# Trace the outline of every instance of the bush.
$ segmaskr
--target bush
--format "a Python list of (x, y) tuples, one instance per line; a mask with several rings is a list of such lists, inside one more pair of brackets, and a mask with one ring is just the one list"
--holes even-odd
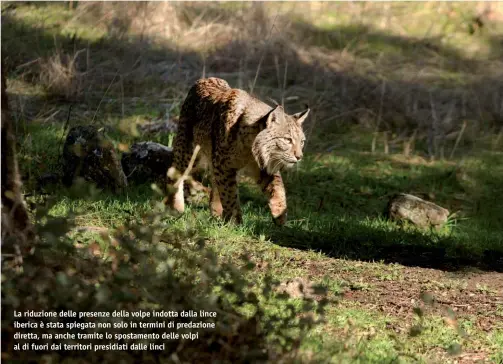
[[(49, 216), (50, 202), (44, 207), (39, 207), (36, 213), (36, 224), (38, 243), (31, 253), (24, 256), (21, 266), (5, 260), (2, 269), (2, 348), (4, 360), (37, 361), (42, 357), (51, 362), (65, 362), (77, 357), (87, 362), (147, 362), (157, 360), (161, 362), (240, 362), (293, 361), (302, 339), (319, 320), (324, 304), (305, 299), (301, 308), (296, 308), (285, 295), (279, 294), (275, 288), (277, 283), (268, 275), (261, 281), (248, 277), (248, 272), (254, 265), (244, 257), (241, 265), (220, 261), (197, 232), (173, 232), (164, 222), (167, 213), (162, 203), (140, 221), (132, 222), (115, 230), (111, 235), (101, 233), (104, 244), (93, 242), (84, 246), (76, 244), (70, 233), (72, 217), (58, 218)], [(29, 332), (38, 334), (50, 333), (54, 338), (30, 341), (38, 345), (55, 343), (70, 344), (84, 343), (103, 344), (111, 340), (55, 340), (55, 333), (140, 333), (161, 334), (172, 330), (156, 328), (141, 329), (97, 328), (100, 322), (119, 323), (124, 320), (131, 328), (131, 322), (188, 322), (187, 318), (168, 318), (144, 319), (135, 317), (89, 318), (14, 318), (14, 310), (18, 312), (39, 311), (111, 312), (116, 311), (198, 311), (203, 310), (217, 313), (216, 319), (195, 317), (194, 321), (216, 322), (216, 329), (198, 330), (199, 338), (195, 340), (159, 340), (166, 344), (163, 351), (139, 350), (105, 351), (76, 350), (72, 351), (13, 351), (14, 321), (54, 323), (81, 325), (71, 330), (33, 328)], [(119, 343), (140, 342), (147, 345), (157, 340), (124, 340)], [(316, 312), (307, 316), (303, 312)]]

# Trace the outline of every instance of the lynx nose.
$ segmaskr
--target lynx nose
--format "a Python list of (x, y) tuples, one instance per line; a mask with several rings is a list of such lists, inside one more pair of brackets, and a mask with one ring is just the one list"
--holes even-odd
[(299, 161), (303, 158), (303, 156), (302, 152), (297, 152), (296, 151), (295, 156), (298, 162)]

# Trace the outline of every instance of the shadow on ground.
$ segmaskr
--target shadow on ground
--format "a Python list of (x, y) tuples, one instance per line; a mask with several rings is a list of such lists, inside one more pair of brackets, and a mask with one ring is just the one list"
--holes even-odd
[[(315, 163), (290, 174), (287, 178), (287, 194), (289, 202), (289, 222), (286, 227), (277, 228), (270, 223), (258, 222), (252, 227), (256, 233), (264, 235), (276, 244), (297, 249), (319, 251), (331, 257), (354, 260), (375, 261), (451, 271), (475, 268), (486, 271), (503, 272), (503, 236), (499, 230), (500, 225), (495, 217), (500, 215), (501, 205), (497, 196), (503, 196), (503, 190), (496, 185), (490, 172), (483, 169), (473, 174), (474, 180), (483, 187), (475, 191), (468, 188), (457, 179), (455, 168), (444, 168), (437, 166), (416, 166), (388, 163), (392, 157), (357, 153), (345, 159), (353, 162), (337, 166), (337, 157), (333, 157), (335, 163), (325, 166)], [(454, 212), (464, 211), (467, 219), (443, 232), (414, 230), (386, 221), (383, 213), (390, 196), (398, 192), (412, 193), (427, 199), (434, 195), (434, 201)], [(242, 185), (242, 201), (253, 210), (258, 206), (263, 206), (262, 213), (267, 213), (265, 207), (267, 202), (257, 189)], [(470, 201), (461, 202), (454, 196), (469, 195)], [(393, 165), (393, 173), (386, 174), (386, 166)], [(371, 166), (377, 173), (372, 174)], [(380, 176), (378, 170), (384, 171)]]
[(266, 232), (268, 238), (276, 244), (283, 246), (301, 250), (311, 250), (321, 252), (330, 257), (343, 259), (372, 262), (397, 263), (405, 266), (438, 269), (446, 271), (456, 271), (475, 268), (485, 271), (503, 272), (503, 251), (485, 250), (481, 256), (475, 256), (470, 249), (456, 248), (457, 240), (453, 238), (446, 238), (436, 241), (423, 235), (399, 231), (385, 231), (362, 225), (346, 225), (342, 223), (338, 229), (330, 233), (307, 231), (286, 227), (281, 230), (273, 229)]

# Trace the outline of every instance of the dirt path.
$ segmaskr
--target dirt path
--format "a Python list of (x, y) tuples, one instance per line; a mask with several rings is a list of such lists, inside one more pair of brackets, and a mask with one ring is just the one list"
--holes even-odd
[[(432, 269), (412, 268), (407, 267), (400, 270), (400, 279), (396, 281), (384, 280), (370, 272), (363, 278), (373, 287), (367, 293), (361, 290), (351, 291), (346, 291), (343, 298), (357, 301), (367, 307), (385, 312), (394, 316), (410, 318), (413, 314), (413, 308), (417, 305), (422, 292), (428, 292), (433, 298), (433, 305), (425, 307), (427, 311), (437, 313), (447, 317), (450, 310), (454, 311), (456, 317), (461, 318), (471, 316), (475, 318), (477, 328), (487, 332), (499, 326), (503, 329), (503, 317), (498, 312), (498, 306), (503, 307), (503, 273), (480, 272), (458, 273), (454, 274)], [(356, 278), (348, 275), (347, 280)]]
[[(476, 271), (445, 272), (437, 269), (407, 267), (396, 264), (386, 265), (386, 264), (349, 261), (337, 259), (325, 259), (321, 261), (313, 262), (305, 261), (305, 267), (312, 279), (320, 278), (327, 274), (333, 279), (338, 281), (347, 282), (343, 295), (343, 300), (358, 302), (364, 307), (405, 319), (403, 322), (409, 322), (414, 313), (413, 308), (419, 305), (424, 306), (426, 312), (436, 313), (445, 317), (452, 316), (452, 310), (455, 317), (475, 319), (476, 327), (487, 332), (497, 328), (503, 329), (503, 273)], [(431, 305), (424, 305), (420, 297), (423, 292), (428, 293), (434, 299)]]
[[(396, 264), (371, 263), (334, 259), (324, 259), (316, 262), (307, 260), (303, 264), (313, 279), (319, 279), (328, 274), (330, 278), (340, 282), (348, 282), (342, 295), (342, 303), (358, 302), (359, 306), (370, 311), (379, 312), (398, 319), (387, 324), (387, 328), (398, 334), (406, 334), (410, 327), (414, 314), (414, 307), (421, 306), (426, 314), (437, 314), (443, 317), (447, 325), (455, 326), (459, 319), (470, 319), (478, 330), (487, 334), (496, 329), (503, 329), (503, 273), (478, 271), (476, 270), (468, 271), (448, 272), (436, 269), (408, 267)], [(480, 363), (489, 362), (489, 353), (485, 347), (473, 347), (455, 357), (456, 364)], [(453, 359), (446, 351), (439, 348), (425, 354), (433, 363), (446, 362)], [(433, 299), (431, 304), (426, 305), (421, 301), (422, 292), (427, 292)]]

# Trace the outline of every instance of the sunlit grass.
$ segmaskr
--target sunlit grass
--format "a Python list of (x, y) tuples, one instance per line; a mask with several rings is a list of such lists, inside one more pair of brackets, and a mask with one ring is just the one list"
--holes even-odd
[[(265, 261), (279, 281), (311, 275), (311, 266), (321, 265), (322, 272), (311, 278), (327, 285), (331, 296), (335, 297), (348, 288), (371, 293), (376, 287), (365, 281), (348, 282), (340, 272), (370, 272), (384, 281), (399, 282), (406, 265), (384, 261), (378, 253), (387, 249), (399, 251), (407, 248), (444, 249), (446, 259), (481, 259), (487, 251), (503, 251), (503, 237), (501, 233), (503, 162), (502, 155), (489, 147), (497, 137), (468, 145), (475, 146), (472, 151), (461, 145), (454, 159), (429, 161), (418, 153), (405, 158), (397, 147), (388, 154), (381, 153), (383, 146), (378, 143), (378, 152), (370, 153), (373, 135), (369, 128), (350, 126), (345, 123), (333, 123), (314, 128), (309, 137), (306, 156), (298, 168), (284, 174), (288, 196), (289, 220), (285, 227), (277, 228), (272, 223), (265, 198), (257, 187), (243, 182), (240, 186), (240, 197), (244, 215), (244, 224), (238, 227), (217, 221), (210, 216), (207, 199), (189, 206), (181, 217), (165, 216), (165, 230), (195, 230), (208, 241), (220, 257), (236, 261), (244, 251), (258, 261)], [(424, 44), (419, 48), (408, 41), (398, 42), (385, 40), (386, 36), (407, 36), (414, 39), (422, 39), (444, 32), (451, 34), (439, 41), (454, 50), (451, 55), (434, 50), (425, 53), (431, 62), (421, 75), (432, 86), (458, 86), (471, 81), (472, 71), (461, 67), (443, 68), (445, 60), (463, 56), (489, 57), (490, 33), (467, 36), (465, 18), (476, 10), (473, 5), (426, 3), (405, 8), (400, 2), (390, 5), (390, 20), (383, 26), (381, 15), (373, 17), (371, 10), (385, 9), (381, 5), (357, 3), (351, 4), (333, 3), (320, 17), (308, 18), (315, 29), (305, 41), (310, 46), (323, 47), (328, 52), (344, 52), (355, 60), (356, 74), (376, 70), (380, 79), (406, 81), (417, 77), (417, 52), (426, 52)], [(326, 323), (315, 330), (304, 345), (306, 349), (333, 354), (342, 351), (341, 341), (351, 332), (349, 362), (354, 354), (366, 362), (390, 362), (398, 358), (400, 353), (427, 355), (436, 350), (445, 351), (452, 342), (462, 341), (455, 331), (445, 326), (438, 315), (430, 318), (425, 334), (408, 341), (407, 330), (397, 333), (387, 326), (401, 319), (351, 302), (329, 306)], [(74, 197), (69, 190), (59, 186), (51, 193), (56, 202), (51, 211), (52, 216), (64, 216), (71, 212), (77, 214), (74, 223), (78, 226), (113, 228), (132, 220), (137, 221), (160, 200), (148, 183), (142, 186), (130, 186), (125, 194), (117, 196), (103, 190), (92, 198)], [(147, 139), (170, 145), (174, 135), (132, 136), (124, 132), (132, 125), (156, 118), (161, 108), (140, 95), (161, 95), (172, 100), (171, 116), (178, 116), (183, 88), (156, 80), (157, 75), (146, 72), (146, 76), (128, 89), (136, 101), (122, 100), (120, 90), (108, 95), (110, 99), (100, 105), (97, 123), (115, 128), (109, 134), (115, 143), (131, 143)], [(63, 123), (38, 115), (31, 120), (20, 117), (18, 151), (29, 202), (42, 201), (46, 196), (35, 190), (36, 179), (46, 173), (60, 173), (59, 157), (65, 131)], [(40, 57), (54, 51), (53, 35), (76, 36), (91, 44), (107, 37), (103, 27), (92, 27), (63, 4), (47, 6), (19, 5), (13, 16), (25, 26), (43, 29), (50, 37), (44, 38), (47, 44), (21, 43), (24, 50), (40, 49)], [(438, 231), (425, 231), (409, 226), (401, 226), (384, 218), (383, 213), (390, 195), (399, 192), (412, 193), (431, 200), (449, 209), (452, 214), (447, 225)], [(502, 344), (501, 328), (496, 328), (487, 335), (475, 327), (468, 317), (462, 324), (470, 337), (463, 342), (463, 348), (470, 349), (481, 346), (491, 352), (495, 361), (502, 360), (498, 350)], [(47, 90), (17, 78), (24, 70), (15, 70), (9, 82), (9, 92), (26, 96), (48, 97)], [(71, 116), (70, 125), (89, 121), (97, 109), (92, 109), (91, 116), (85, 116), (78, 110)], [(187, 49), (202, 51), (201, 45), (188, 42), (180, 37), (173, 42), (179, 46), (185, 41)], [(80, 243), (91, 243), (100, 237), (95, 233), (84, 233), (79, 238)], [(250, 4), (224, 3), (231, 15)], [(267, 4), (274, 9), (293, 10), (291, 4)], [(268, 70), (273, 76), (265, 83), (277, 85), (276, 70)], [(383, 54), (398, 63), (382, 64), (379, 57)], [(410, 328), (416, 321), (412, 318), (400, 326)], [(239, 81), (238, 72), (228, 75), (229, 80)], [(201, 27), (201, 37), (207, 37), (209, 28)], [(362, 18), (357, 17), (364, 5), (368, 7)], [(366, 27), (355, 26), (357, 18)], [(210, 51), (216, 45), (204, 44)], [(335, 98), (327, 108), (338, 104)], [(453, 142), (447, 145), (449, 153), (453, 148)], [(262, 272), (252, 272), (261, 278)], [(202, 74), (198, 68), (193, 75)]]

